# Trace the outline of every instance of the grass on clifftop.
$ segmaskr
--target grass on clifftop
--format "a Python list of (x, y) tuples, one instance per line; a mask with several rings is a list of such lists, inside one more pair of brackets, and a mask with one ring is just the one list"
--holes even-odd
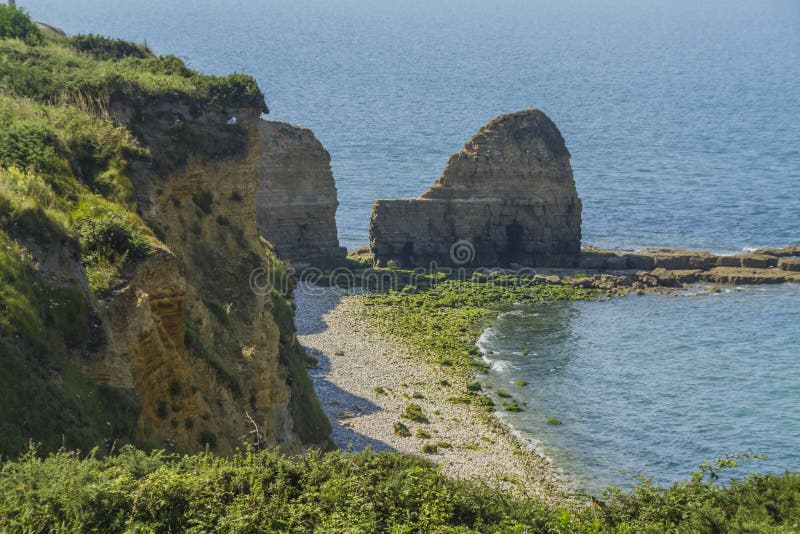
[(163, 99), (169, 97), (177, 97), (187, 102), (216, 103), (224, 106), (265, 108), (263, 94), (252, 77), (241, 74), (225, 76), (207, 76), (188, 68), (182, 60), (173, 55), (157, 56), (145, 46), (94, 35), (83, 35), (64, 37), (40, 32), (21, 9), (0, 4), (0, 86), (8, 93), (52, 104), (86, 104), (102, 109), (112, 99)]
[(126, 266), (148, 254), (152, 234), (133, 212), (133, 187), (126, 171), (128, 158), (145, 156), (148, 152), (124, 129), (70, 106), (44, 106), (28, 100), (0, 95), (0, 119), (3, 124), (0, 134), (0, 218), (3, 230), (17, 237), (33, 237), (46, 243), (60, 236), (72, 238), (81, 244), (82, 257), (91, 289), (100, 292), (112, 285)]
[(295, 460), (269, 452), (243, 452), (224, 460), (209, 453), (181, 457), (158, 451), (148, 454), (127, 446), (113, 455), (80, 457), (65, 451), (42, 458), (32, 451), (0, 468), (0, 530), (10, 532), (437, 532), (580, 533), (745, 532), (795, 532), (800, 522), (800, 477), (795, 473), (779, 475), (750, 475), (743, 480), (720, 484), (716, 480), (721, 470), (736, 466), (736, 458), (703, 465), (689, 480), (665, 488), (644, 480), (630, 493), (612, 490), (600, 496), (551, 509), (538, 500), (520, 498), (475, 484), (446, 478), (438, 469), (420, 458), (393, 453), (310, 453)]

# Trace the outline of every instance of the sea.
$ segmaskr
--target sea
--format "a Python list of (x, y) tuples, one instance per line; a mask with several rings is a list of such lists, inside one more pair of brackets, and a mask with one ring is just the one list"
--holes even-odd
[[(69, 33), (94, 33), (147, 43), (157, 53), (179, 55), (192, 67), (215, 75), (239, 71), (255, 76), (266, 95), (270, 118), (310, 127), (329, 151), (339, 193), (338, 226), (341, 243), (350, 248), (368, 244), (368, 225), (373, 199), (417, 197), (435, 181), (449, 158), (487, 121), (501, 114), (536, 106), (556, 122), (571, 153), (575, 179), (583, 204), (583, 244), (628, 251), (647, 246), (689, 247), (724, 253), (800, 242), (800, 3), (795, 0), (498, 0), (493, 2), (470, 0), (261, 0), (195, 1), (17, 0), (36, 19), (58, 25)], [(628, 297), (599, 302), (545, 304), (512, 310), (496, 321), (479, 341), (491, 366), (486, 385), (510, 392), (526, 411), (503, 416), (511, 427), (555, 463), (577, 487), (594, 491), (610, 484), (627, 486), (641, 473), (664, 484), (684, 478), (703, 461), (748, 449), (768, 457), (746, 469), (781, 471), (800, 467), (800, 286), (728, 288), (720, 294)]]

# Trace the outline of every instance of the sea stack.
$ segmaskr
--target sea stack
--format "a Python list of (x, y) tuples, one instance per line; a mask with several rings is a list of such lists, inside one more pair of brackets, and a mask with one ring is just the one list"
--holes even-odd
[(528, 266), (557, 264), (580, 252), (581, 226), (581, 202), (577, 193), (570, 163), (570, 155), (556, 126), (542, 111), (531, 109), (501, 116), (486, 124), (467, 142), (462, 150), (452, 155), (438, 181), (417, 200), (375, 200), (370, 226), (371, 248), (379, 265), (392, 261), (403, 267), (428, 266), (433, 262), (439, 265), (502, 266), (514, 263)]
[(256, 192), (256, 220), (261, 235), (271, 243), (281, 259), (324, 268), (335, 266), (342, 262), (346, 255), (346, 249), (339, 246), (335, 216), (338, 204), (336, 187), (330, 165), (330, 155), (310, 130), (280, 122), (262, 120), (259, 124), (260, 151), (257, 168), (258, 176), (258, 188)]

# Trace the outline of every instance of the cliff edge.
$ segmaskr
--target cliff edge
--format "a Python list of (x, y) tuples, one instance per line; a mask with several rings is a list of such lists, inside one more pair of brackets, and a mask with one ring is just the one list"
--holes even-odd
[(124, 441), (191, 452), (209, 448), (225, 455), (244, 441), (291, 450), (310, 445), (326, 446), (330, 427), (314, 396), (294, 329), (290, 281), (260, 238), (255, 222), (260, 115), (267, 110), (256, 82), (247, 76), (210, 77), (190, 70), (176, 56), (156, 56), (145, 46), (100, 37), (44, 35), (31, 26), (0, 42), (0, 117), (0, 310), (0, 387), (4, 408), (0, 414), (0, 454), (16, 453), (32, 438), (47, 449), (121, 445)]

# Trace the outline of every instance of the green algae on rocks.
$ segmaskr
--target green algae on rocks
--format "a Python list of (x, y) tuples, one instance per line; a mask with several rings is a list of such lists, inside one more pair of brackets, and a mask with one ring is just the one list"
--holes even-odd
[[(476, 345), (477, 340), (493, 318), (519, 303), (553, 300), (595, 300), (606, 294), (594, 289), (587, 289), (565, 284), (544, 284), (531, 278), (502, 274), (475, 273), (468, 279), (443, 280), (433, 273), (425, 277), (427, 284), (423, 287), (404, 285), (402, 289), (368, 294), (362, 297), (364, 301), (363, 314), (371, 327), (417, 353), (424, 361), (442, 366), (452, 373), (468, 374), (485, 371), (487, 367)], [(476, 383), (476, 387), (467, 386), (463, 393), (452, 396), (450, 402), (473, 405), (487, 411), (494, 411), (494, 402), (480, 390), (480, 385)], [(509, 412), (520, 407), (515, 403), (506, 407)]]
[(416, 350), (426, 361), (464, 369), (483, 369), (485, 365), (475, 344), (479, 336), (488, 325), (489, 320), (518, 303), (535, 302), (547, 300), (594, 300), (606, 294), (597, 290), (580, 288), (565, 284), (543, 284), (530, 278), (507, 275), (492, 277), (477, 275), (467, 280), (445, 280), (423, 288), (406, 286), (402, 289), (364, 295), (364, 315), (377, 330)]

